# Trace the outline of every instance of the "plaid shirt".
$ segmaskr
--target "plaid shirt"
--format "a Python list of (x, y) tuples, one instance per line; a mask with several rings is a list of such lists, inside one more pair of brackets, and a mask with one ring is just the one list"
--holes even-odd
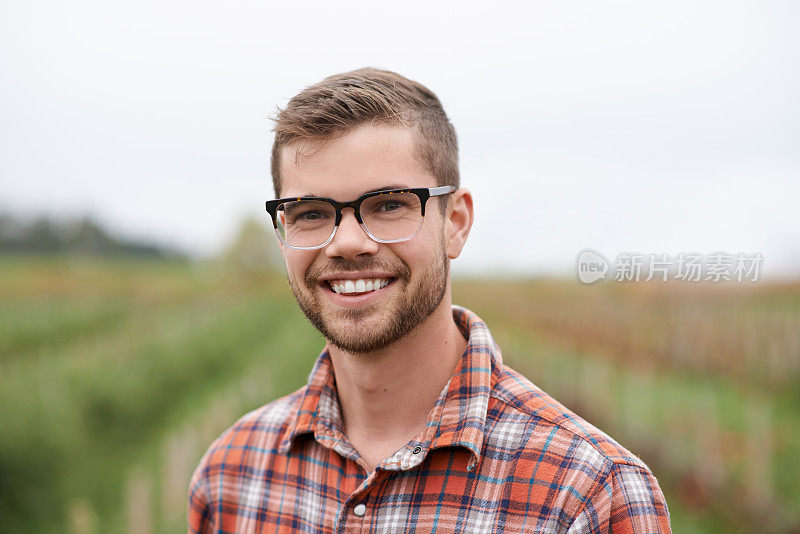
[(655, 478), (643, 462), (593, 426), (583, 421), (518, 373), (502, 364), (500, 352), (484, 323), (471, 311), (453, 306), (455, 322), (468, 337), (468, 347), (428, 417), (426, 429), (368, 474), (357, 461), (359, 455), (344, 433), (330, 357), (326, 348), (317, 360), (306, 386), (244, 416), (213, 443), (194, 472), (189, 488), (188, 515), (189, 533), (307, 532), (311, 533), (380, 532), (583, 532), (670, 533), (667, 505)]

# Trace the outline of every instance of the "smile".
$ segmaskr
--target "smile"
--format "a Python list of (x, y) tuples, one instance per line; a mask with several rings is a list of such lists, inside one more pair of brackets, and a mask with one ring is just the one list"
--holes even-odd
[(367, 293), (383, 288), (390, 284), (393, 279), (389, 278), (368, 278), (366, 279), (355, 279), (329, 280), (327, 281), (331, 289), (338, 294), (351, 295), (355, 295)]

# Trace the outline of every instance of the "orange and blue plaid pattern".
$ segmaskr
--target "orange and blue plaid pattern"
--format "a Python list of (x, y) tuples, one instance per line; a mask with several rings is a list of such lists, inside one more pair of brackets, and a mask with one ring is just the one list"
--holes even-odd
[(369, 473), (358, 463), (359, 455), (344, 434), (331, 362), (327, 349), (321, 353), (304, 388), (245, 415), (211, 445), (194, 474), (189, 487), (188, 533), (306, 532), (310, 533), (381, 532), (469, 532), (670, 533), (667, 505), (655, 478), (643, 462), (593, 426), (580, 419), (517, 372), (502, 364), (501, 355), (485, 324), (471, 311), (453, 306), (455, 322), (468, 337), (468, 348), (431, 412), (424, 431)]

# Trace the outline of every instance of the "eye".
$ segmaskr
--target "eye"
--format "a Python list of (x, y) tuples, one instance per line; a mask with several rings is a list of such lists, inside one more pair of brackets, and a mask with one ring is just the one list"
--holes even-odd
[(397, 200), (387, 200), (379, 204), (378, 209), (380, 211), (391, 212), (403, 208), (403, 203)]
[(292, 214), (291, 220), (291, 224), (308, 227), (308, 226), (321, 224), (329, 219), (329, 214), (323, 210), (311, 209), (301, 211), (296, 214)]
[(305, 225), (309, 225), (323, 222), (328, 220), (333, 216), (332, 209), (324, 203), (315, 201), (294, 201), (283, 205), (286, 216), (286, 223), (290, 224)]
[(295, 220), (301, 219), (307, 221), (311, 221), (318, 220), (324, 218), (326, 214), (318, 210), (311, 210), (299, 213)]
[(371, 197), (366, 200), (362, 206), (362, 214), (368, 217), (379, 217), (385, 220), (392, 219), (396, 219), (406, 217), (418, 210), (419, 204), (419, 199), (414, 195), (403, 192), (400, 193), (382, 194)]

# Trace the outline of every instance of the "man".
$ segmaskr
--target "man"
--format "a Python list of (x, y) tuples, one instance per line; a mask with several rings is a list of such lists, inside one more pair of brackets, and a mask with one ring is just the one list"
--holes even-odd
[(304, 388), (245, 415), (212, 444), (191, 479), (188, 511), (190, 532), (670, 532), (667, 507), (657, 481), (642, 461), (548, 396), (520, 374), (505, 366), (486, 325), (473, 312), (452, 305), (448, 262), (461, 254), (473, 220), (472, 194), (459, 187), (456, 134), (436, 96), (425, 87), (392, 72), (364, 69), (328, 78), (296, 95), (277, 117), (272, 158), (272, 174), (277, 199), (266, 203), (283, 250), (290, 285), (301, 309), (328, 341)]

